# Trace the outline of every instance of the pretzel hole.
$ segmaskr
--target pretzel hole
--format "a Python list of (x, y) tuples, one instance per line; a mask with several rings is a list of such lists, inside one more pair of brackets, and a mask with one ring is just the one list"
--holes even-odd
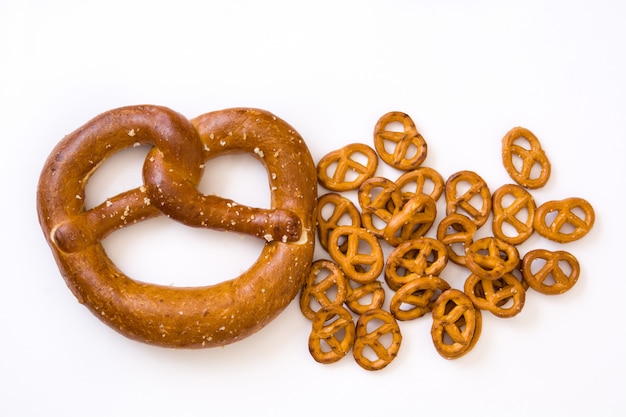
[[(511, 223), (507, 221), (503, 221), (501, 227), (501, 231), (506, 237), (513, 238), (517, 237), (520, 233), (515, 226)], [(523, 223), (527, 224), (528, 215), (526, 215), (526, 218), (520, 218), (516, 216), (516, 218), (522, 222)]]
[[(366, 326), (367, 333), (370, 334), (374, 333), (378, 336), (378, 340), (387, 350), (393, 342), (393, 337), (392, 333), (388, 332), (380, 334), (378, 329), (387, 324), (383, 320), (376, 318), (369, 320)], [(374, 359), (379, 357), (374, 353)]]
[[(329, 222), (331, 218), (335, 215), (337, 208), (335, 204), (329, 203), (324, 205), (320, 211), (320, 218), (326, 222)], [(347, 225), (349, 226), (354, 225), (353, 220), (348, 211), (344, 211), (338, 219), (336, 219), (336, 225), (339, 226)]]
[(557, 264), (559, 269), (565, 274), (565, 276), (569, 277), (572, 275), (573, 271), (571, 264), (565, 260), (561, 259), (562, 260), (558, 260)]
[(465, 255), (465, 250), (466, 246), (464, 242), (454, 242), (450, 244), (449, 245), (450, 249), (458, 256), (460, 257), (464, 257)]
[(270, 188), (267, 170), (263, 164), (249, 153), (231, 154), (220, 155), (206, 162), (203, 176), (198, 186), (198, 190), (205, 195), (216, 195), (234, 200), (238, 203), (247, 205), (252, 207), (269, 208), (271, 204)]
[(403, 123), (399, 121), (392, 121), (388, 123), (384, 127), (383, 131), (394, 132), (404, 133), (405, 131), (405, 127)]
[(523, 136), (520, 136), (511, 142), (512, 145), (515, 145), (522, 148), (526, 150), (531, 150), (532, 146), (529, 140)]
[(357, 298), (352, 297), (350, 302), (354, 302), (360, 306), (372, 306), (374, 303), (374, 292), (372, 291), (360, 291), (358, 295), (360, 296)]
[(151, 147), (150, 145), (141, 145), (138, 146), (126, 148), (108, 157), (93, 173), (89, 178), (85, 186), (85, 209), (88, 210), (98, 205), (112, 197), (134, 188), (138, 187), (143, 183), (142, 172), (142, 166)]
[(513, 153), (511, 157), (511, 162), (516, 172), (520, 173), (523, 169), (524, 164), (524, 160), (517, 154)]
[(543, 169), (542, 165), (537, 161), (535, 161), (532, 166), (529, 175), (529, 179), (536, 179), (540, 178), (542, 173)]

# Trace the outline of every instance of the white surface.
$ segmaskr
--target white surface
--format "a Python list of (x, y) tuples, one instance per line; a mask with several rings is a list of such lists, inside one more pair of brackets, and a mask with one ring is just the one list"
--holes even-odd
[[(568, 1), (388, 1), (245, 2), (127, 1), (97, 2), (0, 1), (0, 135), (4, 149), (1, 153), (3, 278), (0, 308), (0, 416), (205, 415), (327, 415), (393, 415), (397, 413), (487, 415), (625, 415), (626, 409), (623, 242), (626, 227), (623, 214), (626, 95), (626, 5), (619, 1), (572, 2)], [(530, 291), (522, 315), (504, 321), (485, 313), (482, 337), (473, 351), (456, 362), (438, 357), (429, 338), (430, 319), (401, 324), (404, 338), (398, 359), (382, 372), (365, 372), (349, 357), (332, 367), (316, 364), (307, 351), (308, 324), (294, 303), (266, 329), (249, 339), (224, 348), (199, 351), (173, 351), (129, 341), (102, 324), (74, 299), (59, 275), (36, 219), (35, 190), (40, 168), (54, 145), (65, 135), (106, 109), (138, 103), (163, 104), (190, 117), (226, 107), (247, 106), (268, 109), (294, 126), (306, 140), (316, 161), (338, 146), (357, 141), (371, 144), (374, 123), (386, 111), (401, 110), (411, 115), (429, 144), (428, 164), (447, 176), (460, 169), (475, 169), (493, 188), (510, 181), (499, 160), (501, 136), (515, 125), (525, 126), (538, 135), (554, 166), (550, 185), (534, 194), (538, 202), (577, 195), (591, 201), (597, 213), (596, 225), (588, 237), (566, 246), (582, 263), (582, 277), (569, 293), (551, 298)], [(111, 255), (130, 276), (156, 282), (198, 285), (238, 274), (255, 260), (261, 243), (158, 221), (116, 233), (106, 243)], [(244, 158), (217, 162), (207, 169), (219, 182), (205, 185), (252, 205), (267, 205), (262, 168)], [(91, 202), (140, 183), (141, 150), (122, 156), (101, 177), (102, 189), (91, 183)], [(463, 280), (452, 268), (442, 275), (458, 288)], [(524, 248), (555, 246), (536, 236)], [(394, 178), (399, 174), (382, 168), (378, 173)], [(245, 187), (223, 184), (250, 181)]]

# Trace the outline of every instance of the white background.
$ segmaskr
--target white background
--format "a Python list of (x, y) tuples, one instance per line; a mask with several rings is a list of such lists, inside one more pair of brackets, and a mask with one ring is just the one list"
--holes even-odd
[[(270, 1), (195, 2), (185, 1), (1, 1), (0, 6), (0, 90), (2, 282), (0, 308), (0, 415), (7, 416), (246, 415), (383, 415), (436, 413), (440, 415), (625, 415), (626, 409), (625, 274), (623, 264), (624, 209), (626, 85), (626, 3), (618, 1), (322, 1), (308, 2)], [(329, 151), (351, 142), (372, 143), (372, 130), (379, 116), (395, 109), (411, 115), (430, 146), (426, 164), (439, 170), (445, 178), (460, 169), (476, 170), (494, 189), (510, 181), (500, 162), (500, 139), (510, 128), (521, 125), (534, 131), (552, 161), (553, 174), (548, 185), (534, 194), (538, 203), (577, 195), (593, 203), (597, 217), (593, 231), (582, 240), (565, 245), (582, 263), (580, 280), (570, 292), (553, 298), (530, 291), (523, 312), (515, 318), (503, 320), (485, 313), (482, 337), (472, 352), (455, 362), (440, 358), (431, 344), (429, 318), (401, 324), (404, 339), (398, 358), (382, 372), (365, 372), (349, 357), (332, 366), (318, 365), (307, 353), (308, 324), (295, 303), (260, 333), (229, 347), (197, 351), (171, 350), (131, 342), (106, 327), (77, 302), (61, 278), (36, 220), (35, 192), (40, 169), (52, 148), (61, 138), (101, 112), (120, 106), (147, 103), (167, 106), (191, 118), (208, 111), (237, 106), (261, 107), (290, 122), (306, 140), (316, 162)], [(151, 282), (200, 285), (235, 276), (254, 262), (263, 242), (212, 231), (192, 230), (169, 221), (155, 220), (114, 233), (105, 243), (112, 258), (129, 276)], [(249, 157), (216, 160), (209, 165), (201, 188), (254, 205), (268, 204), (264, 169)], [(90, 205), (139, 183), (144, 148), (116, 155), (93, 179), (88, 196)], [(463, 285), (463, 272), (453, 267), (441, 274), (455, 287)], [(559, 247), (536, 235), (520, 249)], [(378, 173), (394, 179), (400, 174), (382, 166)]]

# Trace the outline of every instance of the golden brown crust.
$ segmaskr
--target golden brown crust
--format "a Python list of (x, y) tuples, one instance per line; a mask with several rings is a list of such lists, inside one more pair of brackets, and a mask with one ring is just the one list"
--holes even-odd
[(434, 304), (432, 310), (433, 322), (431, 328), (431, 336), (437, 352), (446, 359), (457, 359), (472, 350), (479, 338), (482, 328), (482, 315), (480, 310), (476, 309), (469, 297), (457, 289), (449, 289), (441, 294)]
[[(353, 354), (356, 361), (362, 368), (373, 371), (382, 369), (389, 365), (396, 357), (400, 348), (402, 337), (398, 323), (391, 314), (381, 309), (373, 309), (367, 311), (359, 317), (356, 326), (356, 336), (353, 348)], [(384, 344), (380, 339), (390, 334), (391, 340), (388, 344)], [(369, 323), (379, 324), (375, 329), (370, 329)], [(373, 356), (368, 355), (366, 351), (368, 348)]]
[[(374, 149), (364, 144), (354, 143), (328, 153), (320, 160), (317, 166), (317, 174), (320, 184), (331, 191), (346, 191), (356, 189), (366, 180), (374, 175), (378, 166), (378, 157)], [(364, 165), (358, 161), (355, 155), (362, 155), (366, 157), (367, 161)]]
[[(425, 159), (427, 155), (427, 143), (419, 132), (410, 116), (401, 112), (394, 111), (383, 115), (378, 121), (374, 130), (374, 142), (375, 148), (382, 160), (391, 166), (398, 169), (406, 171), (418, 168)], [(387, 129), (389, 125), (395, 123), (401, 123), (403, 127), (402, 131), (395, 131)], [(388, 152), (385, 145), (387, 143), (392, 143), (394, 148)]]
[[(487, 220), (491, 211), (491, 193), (484, 179), (474, 172), (465, 170), (457, 172), (451, 175), (446, 182), (445, 186), (446, 204), (446, 215), (448, 215), (462, 211), (475, 223), (477, 227), (481, 227)], [(469, 188), (463, 192), (459, 192), (461, 188), (460, 184), (469, 184)], [(480, 197), (480, 206), (474, 206), (475, 197)]]
[[(571, 253), (564, 251), (550, 251), (543, 249), (537, 249), (529, 252), (523, 257), (522, 264), (522, 272), (524, 280), (528, 285), (536, 291), (548, 295), (558, 295), (570, 290), (576, 283), (580, 274), (580, 266), (578, 260)], [(563, 268), (567, 263), (568, 267)], [(537, 266), (533, 265), (537, 261)]]
[(351, 313), (341, 305), (328, 305), (319, 310), (314, 316), (312, 322), (312, 327), (309, 339), (309, 351), (312, 356), (317, 362), (325, 364), (335, 363), (347, 355), (354, 343), (355, 337), (355, 325)]
[[(153, 106), (132, 106), (109, 111), (95, 118), (62, 140), (52, 152), (41, 173), (37, 200), (40, 223), (62, 274), (74, 295), (105, 323), (129, 338), (159, 346), (197, 348), (226, 345), (255, 333), (280, 313), (297, 294), (311, 266), (314, 246), (314, 215), (317, 194), (314, 163), (303, 140), (292, 127), (268, 112), (254, 109), (231, 109), (205, 114), (190, 121), (168, 108)], [(107, 256), (100, 242), (102, 238), (116, 229), (162, 214), (161, 209), (193, 226), (226, 229), (214, 218), (208, 218), (199, 212), (200, 207), (233, 220), (237, 219), (237, 211), (268, 218), (276, 212), (278, 219), (271, 225), (236, 221), (232, 229), (256, 235), (262, 234), (268, 240), (257, 262), (240, 276), (216, 285), (201, 287), (171, 287), (139, 282), (123, 274)], [(250, 153), (266, 166), (271, 190), (271, 206), (269, 210), (257, 210), (242, 206), (225, 214), (215, 207), (232, 208), (234, 202), (217, 197), (203, 200), (194, 188), (200, 180), (204, 163), (217, 156), (233, 152)], [(136, 143), (145, 143), (153, 145), (144, 166), (144, 185), (114, 197), (91, 210), (86, 210), (84, 204), (85, 183), (99, 164), (114, 153)], [(191, 202), (186, 212), (177, 211), (178, 201)], [(178, 194), (174, 183), (191, 192), (191, 197)]]
[[(331, 305), (341, 305), (345, 302), (348, 295), (349, 288), (349, 284), (343, 272), (338, 265), (331, 261), (325, 259), (321, 259), (314, 262), (300, 294), (300, 307), (304, 316), (311, 320), (319, 309), (317, 306), (324, 307)], [(331, 292), (335, 294), (331, 300), (329, 296)]]
[[(546, 184), (550, 176), (551, 170), (551, 165), (538, 139), (532, 132), (525, 128), (521, 127), (515, 127), (508, 132), (502, 139), (502, 158), (503, 164), (510, 177), (520, 185), (526, 188), (535, 189), (542, 187)], [(514, 156), (519, 157), (522, 163), (519, 171), (513, 161)], [(535, 165), (539, 165), (540, 169), (539, 173), (535, 175), (533, 171)], [(524, 147), (519, 139), (526, 139), (528, 147)]]
[[(536, 205), (533, 196), (525, 189), (520, 186), (512, 184), (506, 184), (497, 189), (493, 194), (492, 199), (492, 209), (493, 213), (492, 228), (494, 236), (512, 245), (518, 245), (526, 241), (534, 233), (533, 220), (535, 215)], [(504, 228), (504, 224), (509, 224), (517, 233), (513, 235), (507, 234)], [(505, 197), (510, 196), (514, 198), (512, 202), (505, 206)], [(525, 214), (526, 218), (522, 218)]]
[[(572, 197), (561, 200), (557, 200), (549, 201), (540, 205), (536, 210), (533, 225), (538, 234), (546, 238), (559, 243), (568, 243), (579, 239), (586, 235), (593, 227), (595, 220), (595, 213), (590, 203), (582, 198)], [(557, 213), (551, 220), (549, 214), (554, 212)], [(577, 214), (577, 210), (582, 211), (583, 217), (581, 217)]]

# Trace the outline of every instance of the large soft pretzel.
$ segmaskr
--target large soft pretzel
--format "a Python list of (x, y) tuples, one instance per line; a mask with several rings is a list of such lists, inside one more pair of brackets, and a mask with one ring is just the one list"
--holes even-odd
[[(208, 113), (190, 121), (170, 109), (153, 106), (134, 106), (109, 111), (95, 118), (63, 139), (53, 151), (43, 167), (38, 188), (37, 204), (40, 223), (62, 274), (75, 296), (106, 324), (132, 339), (160, 346), (198, 348), (224, 345), (251, 335), (266, 325), (284, 309), (297, 294), (311, 266), (314, 247), (314, 218), (316, 199), (316, 168), (304, 141), (292, 127), (268, 112), (254, 109), (232, 109)], [(171, 287), (135, 281), (119, 270), (108, 257), (100, 241), (113, 231), (164, 213), (191, 226), (237, 231), (261, 237), (267, 242), (256, 263), (238, 277), (213, 285), (201, 287)], [(267, 167), (271, 200), (270, 209), (250, 208), (220, 197), (203, 195), (196, 190), (206, 162), (213, 158), (228, 153), (250, 153)], [(107, 157), (136, 144), (152, 144), (144, 165), (144, 185), (116, 196), (89, 210), (85, 209), (85, 186), (90, 176)]]

